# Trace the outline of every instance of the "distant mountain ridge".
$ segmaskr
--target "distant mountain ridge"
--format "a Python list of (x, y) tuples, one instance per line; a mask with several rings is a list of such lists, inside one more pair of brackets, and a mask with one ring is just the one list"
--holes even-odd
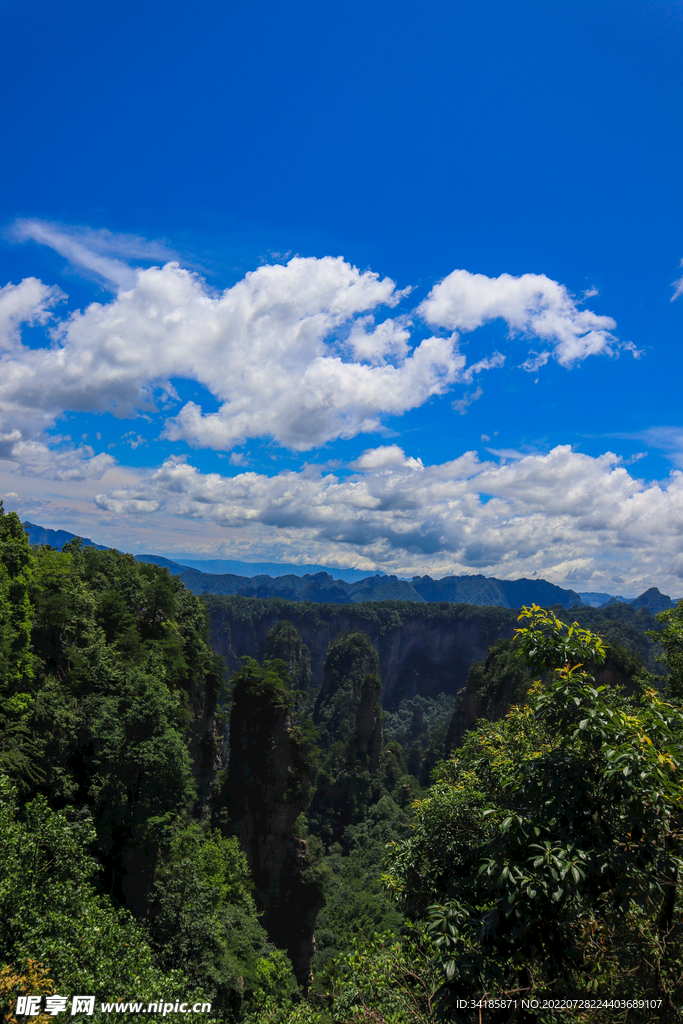
[[(237, 573), (204, 571), (198, 566), (250, 565), (252, 570), (264, 566), (286, 569), (292, 566), (270, 563), (245, 563), (222, 560), (190, 560), (192, 564), (178, 562), (160, 555), (137, 554), (136, 559), (166, 567), (173, 574), (179, 576), (185, 586), (195, 594), (234, 595), (266, 599), (276, 597), (288, 600), (335, 604), (384, 601), (440, 602), (515, 608), (534, 603), (543, 606), (561, 605), (565, 608), (588, 605), (595, 607), (623, 602), (635, 608), (647, 607), (653, 613), (672, 607), (676, 603), (653, 587), (637, 598), (627, 599), (594, 592), (582, 594), (539, 579), (501, 580), (481, 575), (448, 576), (438, 580), (426, 575), (407, 580), (378, 573), (363, 577), (360, 570), (332, 570), (311, 566), (317, 572), (300, 574), (303, 566), (294, 567), (299, 571), (272, 576), (266, 573), (246, 576)], [(77, 536), (67, 531), (48, 529), (25, 521), (24, 526), (32, 544), (47, 544), (59, 549)], [(107, 546), (97, 544), (88, 538), (81, 538), (85, 546), (107, 551)]]
[[(658, 612), (672, 608), (677, 602), (672, 600), (669, 596), (661, 594), (658, 588), (652, 587), (639, 596), (625, 602), (635, 609), (646, 607), (654, 614)], [(620, 599), (616, 598), (611, 598), (603, 607), (609, 606), (618, 603)]]
[(630, 599), (619, 595), (615, 596), (606, 593), (598, 592), (580, 592), (580, 596), (585, 605), (596, 608), (602, 607), (610, 602), (629, 603)]
[[(325, 572), (347, 582), (354, 582), (368, 577), (368, 571), (351, 568), (330, 567), (317, 564), (301, 564), (269, 562), (258, 562), (252, 563), (238, 560), (218, 559), (198, 559), (180, 554), (173, 561), (177, 564), (211, 574), (231, 574), (248, 577), (267, 575), (274, 577), (286, 575), (302, 576)], [(152, 556), (137, 555), (137, 559), (148, 559)], [(385, 573), (380, 571), (379, 575), (384, 577)]]
[(401, 601), (462, 603), (510, 608), (518, 608), (525, 604), (560, 605), (566, 608), (583, 605), (578, 592), (563, 589), (546, 581), (526, 579), (507, 581), (479, 576), (453, 576), (435, 580), (428, 576), (416, 577), (409, 581), (392, 576), (373, 575), (352, 583), (336, 578), (326, 571), (298, 576), (290, 574), (274, 578), (268, 575), (260, 575), (248, 578), (234, 574), (211, 574), (201, 572), (155, 555), (137, 555), (139, 559), (164, 565), (180, 577), (185, 586), (197, 594), (235, 595), (262, 598), (279, 597), (287, 600), (345, 604), (367, 601), (397, 600)]
[(417, 592), (427, 601), (448, 601), (452, 603), (465, 603), (517, 608), (535, 603), (541, 606), (559, 604), (566, 608), (583, 605), (580, 595), (572, 590), (564, 589), (547, 581), (523, 578), (516, 580), (501, 580), (481, 575), (474, 576), (449, 576), (436, 581), (427, 576), (413, 578), (412, 583)]
[[(26, 521), (22, 525), (29, 537), (31, 544), (41, 545), (46, 544), (54, 548), (61, 550), (65, 544), (77, 538), (79, 536), (63, 530), (55, 530), (48, 528), (41, 527)], [(84, 547), (92, 547), (98, 550), (108, 550), (107, 546), (97, 544), (88, 538), (81, 538)]]

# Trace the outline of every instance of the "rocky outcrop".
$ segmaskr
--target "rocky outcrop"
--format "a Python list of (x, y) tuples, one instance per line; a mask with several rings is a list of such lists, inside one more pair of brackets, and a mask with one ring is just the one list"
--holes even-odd
[(492, 647), (482, 663), (475, 663), (470, 668), (466, 685), (460, 693), (446, 736), (444, 753), (448, 754), (451, 750), (460, 745), (466, 733), (480, 719), (495, 721), (503, 717), (514, 703), (522, 702), (531, 680), (529, 672), (518, 656), (511, 640), (499, 640)]
[(266, 632), (264, 659), (279, 659), (285, 661), (294, 688), (304, 690), (309, 689), (311, 681), (311, 660), (309, 648), (303, 643), (300, 631), (289, 620), (280, 620)]
[[(217, 773), (222, 766), (224, 725), (219, 703), (222, 678), (222, 667), (219, 659), (214, 656), (213, 664), (205, 664), (203, 673), (194, 675), (191, 682), (189, 695), (192, 717), (188, 731), (188, 745), (197, 795), (199, 813), (203, 818), (209, 813), (211, 796)], [(201, 656), (200, 652), (193, 652), (196, 661)]]
[(236, 835), (249, 863), (255, 886), (255, 897), (263, 916), (263, 923), (272, 941), (289, 954), (298, 981), (306, 989), (311, 981), (310, 963), (314, 950), (314, 926), (317, 913), (323, 903), (322, 890), (312, 871), (306, 842), (293, 834), (295, 821), (309, 801), (311, 765), (309, 745), (295, 725), (293, 717), (295, 701), (288, 685), (286, 667), (276, 662), (263, 668), (252, 662), (245, 665), (234, 681), (230, 726), (230, 754), (226, 781), (217, 801), (216, 816), (225, 832)]
[(330, 644), (324, 668), (324, 677), (315, 703), (313, 715), (323, 753), (318, 773), (316, 791), (309, 809), (309, 820), (312, 830), (328, 845), (343, 840), (345, 829), (363, 819), (369, 806), (378, 797), (376, 778), (379, 769), (383, 743), (382, 710), (380, 701), (381, 683), (378, 675), (379, 663), (377, 654), (368, 635), (364, 631), (338, 634)]
[(347, 742), (352, 737), (356, 755), (369, 764), (377, 741), (381, 750), (381, 707), (379, 701), (381, 686), (379, 679), (379, 659), (368, 633), (361, 631), (339, 633), (330, 643), (325, 661), (323, 679), (314, 706), (313, 719), (319, 732), (321, 746), (326, 749), (336, 741)]
[(367, 764), (372, 775), (376, 775), (379, 768), (381, 754), (383, 743), (382, 712), (380, 700), (381, 685), (377, 676), (367, 675), (363, 681), (357, 706), (355, 728), (353, 734), (353, 754), (358, 763)]

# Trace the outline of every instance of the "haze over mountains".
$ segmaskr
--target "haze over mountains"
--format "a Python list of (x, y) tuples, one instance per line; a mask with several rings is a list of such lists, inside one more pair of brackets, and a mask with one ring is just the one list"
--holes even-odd
[[(539, 579), (502, 580), (482, 576), (450, 576), (437, 580), (425, 575), (408, 580), (379, 573), (368, 575), (361, 570), (328, 568), (315, 565), (298, 566), (274, 563), (249, 563), (226, 560), (202, 560), (190, 559), (180, 562), (159, 555), (143, 553), (134, 556), (139, 560), (167, 567), (172, 574), (179, 576), (185, 586), (195, 594), (236, 595), (259, 598), (278, 597), (289, 600), (345, 604), (367, 601), (395, 600), (419, 602), (443, 602), (516, 608), (534, 603), (544, 606), (560, 605), (566, 608), (585, 605), (600, 607), (621, 602), (636, 608), (647, 607), (653, 613), (672, 607), (676, 603), (653, 587), (638, 597), (631, 599), (593, 592), (579, 593)], [(67, 531), (47, 529), (25, 521), (24, 526), (33, 544), (47, 544), (60, 549), (76, 536)], [(106, 549), (87, 538), (81, 538), (84, 545)]]
[[(329, 567), (316, 564), (306, 564), (298, 565), (291, 563), (263, 562), (250, 562), (222, 559), (196, 559), (182, 555), (173, 560), (159, 556), (137, 555), (142, 560), (160, 559), (156, 564), (171, 566), (180, 564), (183, 569), (192, 568), (206, 574), (232, 574), (244, 577), (253, 577), (263, 575), (274, 577), (288, 575), (301, 576), (325, 572), (332, 574), (334, 578), (351, 582), (367, 578), (369, 571), (350, 568)], [(386, 574), (380, 571), (380, 577)]]

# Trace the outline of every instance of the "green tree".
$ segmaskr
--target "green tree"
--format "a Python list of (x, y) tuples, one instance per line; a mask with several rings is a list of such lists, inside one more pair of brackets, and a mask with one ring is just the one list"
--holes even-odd
[(199, 999), (206, 998), (177, 967), (164, 973), (155, 966), (152, 952), (142, 929), (127, 911), (115, 909), (107, 897), (97, 891), (98, 864), (91, 851), (97, 836), (88, 815), (52, 811), (44, 796), (38, 796), (20, 810), (15, 793), (6, 777), (0, 777), (0, 961), (27, 973), (33, 961), (40, 961), (53, 979), (57, 993), (96, 993), (98, 1001), (110, 999), (187, 999), (194, 991)]
[(87, 807), (92, 814), (104, 866), (106, 890), (143, 917), (147, 908), (158, 853), (187, 809), (200, 813), (207, 803), (223, 729), (219, 708), (220, 672), (206, 640), (206, 620), (202, 603), (166, 571), (114, 551), (98, 551), (73, 542), (60, 553), (44, 547), (35, 551), (30, 593), (33, 607), (32, 635), (35, 669), (29, 690), (26, 725), (40, 754), (41, 789), (54, 806)]
[(4, 696), (21, 689), (33, 674), (33, 661), (31, 649), (31, 607), (29, 597), (29, 589), (33, 566), (31, 548), (26, 534), (16, 513), (6, 513), (0, 501), (0, 692)]
[(245, 999), (258, 1002), (273, 994), (273, 987), (277, 982), (283, 994), (296, 988), (290, 965), (282, 978), (275, 969), (274, 952), (259, 921), (255, 904), (250, 892), (252, 885), (246, 859), (234, 837), (224, 837), (220, 832), (193, 823), (177, 829), (158, 866), (149, 920), (151, 942), (162, 969), (169, 970), (182, 963), (192, 984), (208, 993), (216, 1013), (238, 1013)]
[(33, 707), (31, 688), (34, 672), (34, 658), (31, 645), (31, 606), (29, 594), (34, 565), (30, 544), (16, 513), (6, 513), (0, 501), (0, 768), (26, 789), (40, 781), (41, 773), (37, 766), (38, 751), (32, 741), (28, 723)]
[[(683, 814), (680, 753), (683, 740), (683, 714), (651, 689), (629, 703), (617, 689), (596, 688), (584, 666), (603, 662), (606, 652), (602, 638), (534, 606), (519, 616), (529, 624), (517, 630), (517, 644), (528, 666), (547, 675), (531, 688), (526, 706), (514, 708), (503, 722), (480, 723), (439, 772), (438, 781), (417, 809), (415, 835), (393, 848), (388, 881), (409, 913), (428, 919), (446, 981), (443, 998), (451, 991), (468, 994), (543, 993), (556, 995), (595, 991), (615, 997), (663, 998), (670, 1020), (679, 1020), (683, 939), (679, 900)], [(631, 1010), (628, 1021), (649, 1019)], [(612, 1011), (609, 1020), (624, 1019)]]
[(660, 659), (665, 665), (669, 673), (666, 689), (669, 696), (678, 700), (683, 699), (683, 601), (679, 601), (675, 607), (661, 612), (655, 616), (660, 625), (657, 630), (648, 631), (648, 636), (660, 646)]

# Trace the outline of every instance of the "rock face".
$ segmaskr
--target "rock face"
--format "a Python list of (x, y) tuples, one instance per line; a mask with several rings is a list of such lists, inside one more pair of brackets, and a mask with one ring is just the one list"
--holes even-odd
[(382, 718), (382, 710), (380, 700), (381, 686), (377, 676), (367, 675), (363, 681), (357, 707), (354, 734), (354, 744), (353, 753), (358, 762), (368, 765), (371, 775), (376, 775), (379, 767), (383, 741)]
[(501, 636), (511, 636), (516, 623), (516, 614), (508, 609), (442, 604), (407, 604), (391, 602), (351, 605), (308, 605), (277, 600), (260, 601), (234, 597), (205, 597), (209, 614), (211, 643), (214, 651), (224, 657), (228, 671), (234, 671), (245, 654), (259, 660), (266, 654), (268, 631), (285, 618), (298, 629), (310, 654), (310, 687), (317, 691), (323, 683), (325, 659), (331, 643), (339, 634), (362, 632), (368, 635), (378, 656), (382, 707), (395, 708), (403, 697), (434, 696), (444, 692), (454, 694), (465, 684), (471, 662), (483, 660), (490, 645)]
[(307, 843), (293, 835), (294, 822), (309, 802), (311, 765), (305, 741), (299, 737), (293, 723), (294, 698), (287, 685), (286, 666), (261, 668), (253, 663), (244, 666), (234, 684), (230, 726), (230, 754), (226, 783), (217, 803), (224, 813), (222, 827), (227, 834), (236, 834), (249, 863), (255, 885), (255, 897), (263, 915), (263, 923), (272, 941), (288, 952), (298, 981), (306, 990), (311, 980), (310, 962), (315, 948), (313, 935), (316, 916), (323, 903), (321, 887), (311, 875)]
[(483, 662), (471, 665), (466, 685), (461, 692), (446, 735), (445, 754), (460, 745), (466, 732), (472, 728), (479, 719), (498, 720), (508, 712), (512, 704), (522, 701), (531, 678), (526, 666), (520, 661), (510, 640), (499, 640), (492, 647)]
[(289, 620), (282, 620), (270, 628), (266, 634), (264, 655), (265, 659), (281, 659), (287, 664), (289, 675), (295, 688), (305, 690), (310, 687), (311, 679), (311, 660), (309, 648), (303, 643), (301, 633)]
[(378, 768), (382, 742), (379, 667), (379, 659), (368, 635), (363, 632), (340, 633), (331, 641), (325, 662), (323, 681), (315, 701), (313, 719), (319, 732), (321, 745), (325, 750), (336, 741), (345, 741), (352, 737), (353, 755), (363, 765), (372, 766), (373, 772)]
[(381, 684), (378, 673), (378, 656), (368, 635), (362, 632), (339, 633), (331, 642), (325, 663), (323, 681), (315, 702), (313, 716), (318, 732), (322, 755), (318, 771), (316, 791), (308, 811), (311, 828), (327, 845), (342, 840), (346, 827), (360, 822), (373, 800), (383, 747), (382, 709), (380, 701)]
[(189, 731), (188, 743), (201, 816), (206, 816), (209, 812), (210, 798), (217, 772), (221, 769), (222, 757), (222, 724), (218, 705), (221, 681), (221, 664), (216, 657), (213, 670), (207, 670), (203, 679), (193, 679), (190, 688), (190, 704), (193, 716)]

